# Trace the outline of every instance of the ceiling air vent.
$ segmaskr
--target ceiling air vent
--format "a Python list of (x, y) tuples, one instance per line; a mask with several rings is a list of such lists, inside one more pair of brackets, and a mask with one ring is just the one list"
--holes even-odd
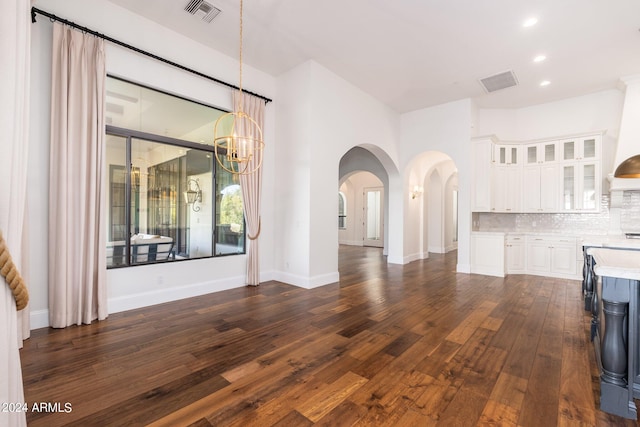
[(513, 71), (509, 70), (504, 72), (487, 77), (479, 80), (486, 92), (490, 93), (493, 92), (510, 87), (518, 85), (517, 79)]
[(207, 2), (203, 0), (190, 0), (186, 6), (185, 6), (184, 10), (193, 15), (199, 15), (204, 22), (210, 23), (217, 16), (221, 13), (221, 9), (218, 8)]

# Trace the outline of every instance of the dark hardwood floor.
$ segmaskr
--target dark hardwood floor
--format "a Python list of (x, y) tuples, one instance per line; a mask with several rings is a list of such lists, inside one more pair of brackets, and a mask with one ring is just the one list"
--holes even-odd
[(456, 254), (438, 255), (403, 266), (387, 265), (378, 248), (340, 247), (340, 282), (308, 291), (273, 281), (256, 288), (242, 288), (112, 315), (106, 321), (62, 330), (35, 330), (21, 351), (26, 399), (30, 406), (39, 401), (59, 405), (60, 412), (28, 412), (29, 426), (125, 426), (136, 425), (173, 426), (307, 426), (311, 425), (450, 426), (500, 425), (505, 426), (554, 426), (637, 425), (633, 422), (598, 411), (598, 373), (588, 337), (589, 320), (582, 308), (579, 282), (522, 275), (499, 278), (455, 273)]

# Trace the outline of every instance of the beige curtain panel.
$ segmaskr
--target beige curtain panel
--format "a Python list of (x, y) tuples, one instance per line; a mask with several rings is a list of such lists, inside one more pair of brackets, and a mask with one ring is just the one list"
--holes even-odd
[[(28, 236), (26, 232), (27, 200), (27, 174), (29, 113), (30, 39), (30, 2), (26, 0), (1, 0), (0, 5), (0, 76), (0, 128), (2, 135), (0, 142), (0, 227), (15, 264), (25, 280), (27, 271)], [(24, 398), (20, 358), (18, 349), (22, 344), (22, 339), (28, 336), (29, 326), (28, 320), (29, 307), (17, 313), (14, 297), (4, 278), (0, 274), (0, 403), (24, 402)], [(25, 413), (17, 411), (0, 411), (0, 425), (4, 427), (18, 427), (26, 425)]]
[[(262, 186), (262, 167), (254, 173), (246, 175), (239, 175), (243, 201), (244, 213), (246, 224), (248, 241), (246, 283), (247, 285), (256, 286), (260, 284), (259, 251), (259, 247), (258, 240), (261, 229), (260, 209)], [(235, 91), (234, 94), (234, 105), (237, 111), (240, 101), (240, 96), (242, 96), (242, 108), (260, 127), (264, 131), (264, 115), (265, 105), (263, 100), (252, 95)], [(252, 169), (257, 159), (254, 157), (248, 168)]]
[(106, 250), (105, 221), (104, 166), (105, 162), (104, 107), (106, 71), (103, 40), (66, 27), (54, 22), (52, 58), (52, 77), (49, 224), (49, 314), (51, 326), (56, 328), (89, 323), (96, 319), (101, 320), (107, 317), (106, 292)]

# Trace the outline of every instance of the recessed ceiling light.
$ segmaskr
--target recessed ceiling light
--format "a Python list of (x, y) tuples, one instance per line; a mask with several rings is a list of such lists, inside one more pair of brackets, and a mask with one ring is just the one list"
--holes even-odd
[(542, 62), (547, 59), (545, 55), (538, 55), (532, 60), (537, 63)]
[(533, 17), (530, 17), (532, 18), (529, 18), (523, 22), (523, 27), (529, 27), (533, 26), (538, 22), (537, 18)]
[(547, 80), (545, 80), (541, 82), (540, 85), (541, 86), (543, 87), (546, 86), (550, 85), (551, 82)]

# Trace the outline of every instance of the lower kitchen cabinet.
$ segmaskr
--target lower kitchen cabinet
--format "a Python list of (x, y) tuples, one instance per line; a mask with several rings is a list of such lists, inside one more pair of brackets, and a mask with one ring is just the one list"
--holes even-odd
[(524, 235), (508, 235), (505, 240), (506, 268), (507, 274), (521, 274), (525, 273), (526, 269), (525, 236)]
[(571, 236), (518, 233), (482, 232), (473, 232), (471, 238), (471, 273), (500, 276), (507, 274), (528, 274), (562, 278), (576, 280), (580, 280), (582, 275), (582, 253), (578, 245), (577, 237)]
[(548, 276), (568, 278), (576, 278), (577, 271), (576, 256), (576, 237), (558, 237), (538, 236), (532, 235), (527, 237), (527, 243), (526, 256), (527, 260), (526, 270), (528, 274), (543, 275)]
[(505, 237), (504, 233), (483, 232), (473, 232), (471, 236), (471, 273), (495, 276), (504, 277), (505, 273)]

